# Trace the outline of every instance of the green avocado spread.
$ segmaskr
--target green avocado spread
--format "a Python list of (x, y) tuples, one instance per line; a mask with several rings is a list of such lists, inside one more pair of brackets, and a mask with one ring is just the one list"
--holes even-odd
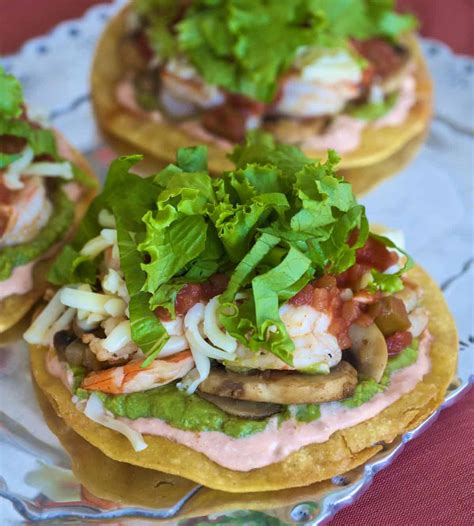
[(373, 398), (377, 393), (381, 392), (389, 385), (391, 375), (398, 370), (409, 366), (416, 362), (418, 355), (418, 340), (414, 340), (411, 345), (406, 348), (398, 354), (388, 359), (387, 365), (383, 376), (379, 384), (373, 379), (364, 380), (358, 383), (353, 396), (343, 401), (342, 404), (350, 408), (358, 407)]
[(385, 99), (379, 102), (371, 102), (355, 105), (349, 109), (349, 113), (352, 117), (367, 121), (371, 121), (376, 120), (384, 116), (393, 109), (398, 99), (398, 93), (393, 93), (388, 95)]
[[(273, 416), (258, 421), (229, 415), (214, 405), (195, 394), (189, 395), (177, 388), (175, 384), (168, 385), (143, 392), (119, 395), (110, 395), (100, 394), (106, 409), (117, 416), (130, 419), (147, 418), (158, 418), (178, 429), (198, 432), (207, 431), (215, 431), (222, 432), (234, 438), (242, 438), (264, 430)], [(366, 380), (359, 383), (353, 396), (341, 403), (350, 408), (357, 407), (368, 401), (387, 386), (391, 375), (397, 370), (411, 365), (416, 361), (418, 354), (418, 343), (416, 339), (412, 344), (399, 354), (389, 359), (382, 381), (378, 383), (373, 380)], [(277, 417), (280, 424), (287, 419), (293, 418), (299, 422), (310, 422), (320, 418), (320, 406), (316, 403), (287, 406)]]
[(222, 432), (235, 438), (241, 438), (263, 430), (266, 426), (270, 417), (259, 421), (237, 417), (229, 415), (214, 405), (195, 394), (189, 395), (177, 388), (175, 384), (170, 384), (147, 391), (121, 395), (106, 395), (104, 399), (104, 406), (115, 415), (132, 419), (143, 418), (158, 418), (179, 429), (191, 431), (215, 431)]
[(26, 243), (6, 247), (0, 250), (0, 280), (5, 280), (9, 278), (12, 272), (15, 267), (27, 264), (44, 254), (47, 250), (67, 232), (74, 218), (74, 206), (63, 191), (58, 188), (52, 193), (51, 198), (53, 206), (53, 211), (48, 222), (34, 239)]

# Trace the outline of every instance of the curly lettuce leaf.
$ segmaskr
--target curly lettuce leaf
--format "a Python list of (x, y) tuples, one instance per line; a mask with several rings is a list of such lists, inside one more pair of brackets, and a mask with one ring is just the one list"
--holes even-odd
[(20, 158), (22, 154), (8, 154), (0, 152), (0, 169), (3, 169), (13, 162)]
[(179, 148), (177, 152), (177, 166), (185, 172), (206, 172), (208, 163), (207, 147), (201, 145), (194, 147)]
[(280, 184), (284, 184), (286, 178), (290, 178), (308, 164), (312, 162), (299, 148), (291, 145), (277, 143), (272, 135), (258, 131), (252, 131), (247, 134), (244, 144), (235, 146), (232, 152), (228, 156), (230, 160), (234, 162), (236, 168), (246, 168), (249, 164), (266, 165), (272, 165), (279, 169), (281, 174), (280, 179)]
[[(107, 208), (113, 212), (117, 226), (121, 264), (132, 301), (130, 311), (133, 339), (151, 360), (159, 352), (167, 337), (159, 320), (152, 311), (163, 306), (173, 315), (177, 295), (184, 284), (205, 282), (216, 272), (230, 277), (227, 289), (220, 297), (219, 320), (226, 330), (253, 351), (265, 349), (291, 365), (294, 346), (279, 316), (279, 307), (313, 279), (328, 272), (337, 276), (355, 263), (356, 250), (365, 244), (369, 233), (364, 207), (358, 204), (349, 185), (333, 170), (339, 158), (331, 150), (325, 163), (313, 162), (295, 148), (277, 146), (269, 135), (252, 134), (246, 144), (237, 148), (233, 155), (238, 161), (238, 166), (216, 178), (210, 177), (205, 167), (207, 156), (203, 148), (189, 148), (178, 151), (176, 164), (169, 166), (153, 177), (143, 179), (128, 172), (140, 156), (122, 157), (111, 166), (103, 192), (94, 202), (72, 246), (77, 252), (82, 248), (75, 243), (96, 236), (100, 228), (96, 220), (100, 209)], [(64, 253), (64, 265), (69, 265), (77, 274), (89, 272), (89, 262), (74, 259), (75, 253)]]
[(412, 268), (414, 267), (414, 261), (408, 253), (399, 247), (392, 241), (386, 237), (370, 233), (370, 236), (383, 244), (387, 247), (402, 253), (406, 259), (405, 264), (398, 271), (391, 274), (382, 273), (373, 268), (371, 271), (373, 280), (369, 285), (369, 290), (380, 290), (380, 291), (392, 294), (403, 289), (404, 285), (401, 277)]
[(13, 76), (6, 73), (4, 69), (0, 66), (0, 115), (7, 118), (16, 118), (20, 116), (22, 112), (23, 96), (22, 88), (18, 80)]
[(98, 221), (99, 212), (104, 208), (114, 212), (117, 217), (121, 218), (125, 228), (132, 231), (144, 231), (144, 226), (140, 219), (153, 204), (159, 191), (149, 179), (144, 179), (130, 172), (131, 168), (143, 158), (138, 155), (124, 157), (114, 160), (109, 169), (103, 190), (92, 202), (87, 212), (81, 221), (75, 235), (70, 244), (66, 245), (52, 267), (49, 276), (56, 285), (81, 282), (95, 283), (93, 275), (98, 263), (80, 255), (80, 249), (91, 239), (99, 235), (102, 228)]
[(150, 211), (143, 217), (147, 228), (147, 237), (139, 246), (139, 250), (148, 254), (151, 259), (150, 263), (142, 263), (141, 266), (145, 271), (147, 275), (145, 290), (152, 293), (161, 285), (167, 282), (177, 273), (183, 270), (185, 266), (200, 255), (203, 251), (205, 246), (207, 230), (207, 225), (202, 217), (192, 215), (179, 218), (170, 213), (168, 209), (161, 217), (155, 218)]
[(86, 283), (91, 285), (95, 284), (96, 280), (97, 268), (95, 263), (87, 256), (83, 256), (75, 249), (70, 245), (66, 245), (56, 259), (48, 274), (48, 281), (53, 284), (59, 286), (74, 283)]
[(246, 203), (238, 204), (234, 204), (222, 202), (216, 205), (209, 215), (217, 231), (217, 233), (224, 246), (230, 260), (236, 262), (240, 261), (248, 251), (258, 226), (264, 222), (272, 211), (276, 211), (280, 213), (289, 208), (288, 202), (284, 194), (278, 193), (272, 194), (264, 194), (253, 197)]
[(222, 304), (233, 301), (238, 291), (246, 284), (249, 277), (257, 266), (270, 251), (274, 247), (280, 242), (279, 238), (266, 233), (264, 233), (257, 239), (255, 243), (249, 251), (236, 267), (230, 278), (228, 286), (225, 292), (221, 295), (220, 300)]
[(294, 349), (294, 344), (279, 316), (279, 310), (281, 299), (281, 292), (297, 282), (301, 285), (300, 278), (306, 275), (307, 281), (302, 285), (305, 286), (310, 279), (307, 274), (311, 261), (295, 248), (290, 248), (288, 254), (278, 266), (261, 275), (255, 277), (252, 281), (252, 286), (258, 330), (258, 335), (263, 347), (268, 349), (286, 363), (293, 365), (292, 357)]
[[(165, 307), (173, 314), (176, 295), (184, 282), (205, 282), (213, 273), (223, 272), (231, 277), (227, 289), (221, 296), (220, 320), (229, 333), (254, 350), (265, 348), (290, 364), (293, 345), (279, 317), (279, 307), (313, 279), (327, 272), (338, 274), (355, 264), (356, 250), (365, 244), (368, 234), (368, 224), (364, 207), (357, 203), (349, 184), (335, 174), (334, 168), (340, 158), (333, 152), (328, 151), (328, 160), (324, 163), (315, 162), (305, 157), (297, 148), (278, 145), (269, 135), (253, 133), (244, 145), (237, 147), (232, 155), (237, 161), (237, 168), (212, 179), (203, 169), (206, 158), (198, 148), (178, 151), (177, 164), (169, 166), (154, 178), (154, 182), (161, 190), (155, 205), (142, 219), (147, 231), (137, 248), (150, 260), (141, 265), (147, 276), (142, 290), (151, 294), (150, 308)], [(358, 233), (355, 243), (349, 244), (349, 238), (355, 229)], [(236, 301), (236, 294), (244, 291), (245, 299)]]
[(365, 39), (377, 36), (394, 39), (417, 26), (414, 16), (394, 13), (394, 0), (297, 0), (290, 2), (269, 2), (262, 0), (196, 0), (184, 9), (178, 2), (174, 5), (167, 0), (138, 0), (135, 4), (138, 12), (146, 21), (148, 38), (152, 47), (161, 59), (184, 55), (208, 84), (220, 86), (233, 93), (239, 93), (252, 99), (269, 102), (274, 98), (279, 77), (290, 68), (299, 50), (308, 46), (331, 47), (345, 46), (350, 38)]
[(55, 160), (59, 159), (57, 152), (56, 141), (54, 134), (51, 129), (33, 128), (30, 123), (24, 120), (14, 119), (13, 120), (0, 116), (0, 135), (9, 135), (24, 138), (32, 149), (35, 155), (42, 155), (44, 154), (52, 156)]
[(147, 357), (143, 364), (145, 368), (158, 354), (169, 338), (168, 333), (159, 319), (149, 308), (150, 294), (141, 290), (145, 280), (145, 274), (141, 268), (142, 258), (136, 244), (123, 219), (116, 217), (117, 225), (117, 235), (120, 257), (121, 269), (124, 275), (130, 297), (129, 310), (131, 333), (132, 339)]
[[(291, 248), (279, 265), (264, 273), (253, 277), (251, 282), (253, 297), (249, 300), (245, 301), (240, 305), (232, 302), (237, 292), (255, 271), (259, 264), (272, 249), (279, 243), (279, 239), (268, 234), (263, 234), (247, 255), (237, 267), (230, 280), (227, 290), (221, 295), (220, 300), (221, 305), (219, 313), (220, 321), (230, 334), (254, 350), (265, 348), (287, 363), (292, 364), (292, 357), (294, 346), (279, 315), (280, 304), (302, 288), (311, 280), (312, 274), (307, 272), (311, 265), (311, 261), (295, 249)], [(295, 283), (297, 290), (290, 290)]]

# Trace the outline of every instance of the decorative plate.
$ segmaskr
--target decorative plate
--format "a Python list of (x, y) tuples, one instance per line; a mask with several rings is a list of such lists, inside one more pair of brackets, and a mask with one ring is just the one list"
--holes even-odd
[[(375, 223), (387, 224), (410, 233), (408, 249), (441, 285), (456, 320), (461, 337), (458, 379), (449, 389), (444, 404), (420, 426), (391, 444), (363, 466), (332, 480), (331, 488), (316, 500), (270, 511), (240, 510), (222, 515), (180, 520), (180, 512), (201, 488), (196, 487), (172, 507), (165, 509), (103, 508), (83, 498), (80, 486), (71, 472), (69, 458), (43, 421), (34, 396), (28, 371), (27, 354), (22, 342), (0, 343), (0, 438), (3, 442), (0, 460), (0, 516), (7, 524), (21, 524), (23, 519), (30, 522), (53, 521), (57, 524), (112, 520), (115, 524), (144, 525), (156, 519), (167, 520), (168, 524), (262, 525), (299, 524), (317, 525), (327, 521), (340, 509), (355, 501), (371, 483), (374, 474), (389, 465), (403, 449), (405, 443), (415, 438), (435, 421), (440, 411), (466, 392), (472, 380), (472, 364), (468, 349), (474, 347), (472, 328), (473, 296), (465, 291), (472, 290), (473, 276), (471, 198), (473, 194), (470, 153), (474, 147), (474, 59), (453, 54), (445, 44), (424, 39), (422, 43), (436, 84), (436, 109), (431, 134), (417, 159), (405, 170), (362, 199)], [(61, 23), (48, 35), (28, 41), (18, 54), (1, 58), (2, 64), (22, 81), (30, 106), (39, 110), (79, 148), (85, 152), (99, 173), (103, 175), (114, 154), (102, 142), (94, 124), (88, 89), (88, 74), (95, 44), (105, 23), (125, 2), (120, 0), (114, 3), (92, 7), (81, 19)]]

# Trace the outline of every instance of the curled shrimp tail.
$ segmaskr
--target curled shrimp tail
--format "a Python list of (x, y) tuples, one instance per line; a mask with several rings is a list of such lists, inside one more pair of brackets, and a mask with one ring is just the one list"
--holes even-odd
[(154, 360), (148, 367), (142, 367), (144, 360), (133, 361), (123, 366), (115, 367), (100, 371), (91, 373), (84, 378), (81, 387), (87, 390), (103, 392), (109, 394), (119, 394), (135, 392), (147, 390), (167, 384), (184, 376), (192, 369), (194, 362), (190, 351), (183, 351), (167, 358)]

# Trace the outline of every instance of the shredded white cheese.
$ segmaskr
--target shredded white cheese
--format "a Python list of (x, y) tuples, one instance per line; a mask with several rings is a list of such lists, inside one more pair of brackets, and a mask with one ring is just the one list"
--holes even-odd
[(125, 314), (126, 304), (121, 298), (115, 297), (111, 295), (102, 294), (93, 292), (65, 287), (60, 291), (60, 300), (63, 305), (74, 308), (81, 309), (93, 313), (104, 315), (118, 316)]
[(119, 421), (107, 413), (100, 398), (96, 393), (92, 393), (89, 398), (84, 409), (84, 413), (87, 417), (95, 422), (120, 433), (126, 437), (130, 442), (134, 450), (138, 452), (143, 450), (148, 447), (141, 434), (130, 427), (123, 422)]
[(45, 308), (33, 322), (24, 334), (24, 339), (30, 344), (47, 344), (47, 339), (48, 331), (58, 319), (59, 319), (66, 309), (66, 307), (61, 300), (62, 289), (60, 289)]

